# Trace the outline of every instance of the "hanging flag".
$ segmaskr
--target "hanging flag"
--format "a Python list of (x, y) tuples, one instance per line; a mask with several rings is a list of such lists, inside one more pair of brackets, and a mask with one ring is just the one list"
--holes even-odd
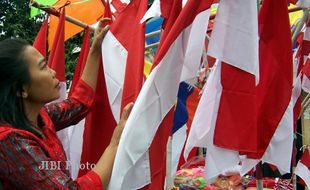
[(38, 33), (33, 44), (33, 48), (34, 46), (43, 56), (44, 57), (46, 58), (47, 44), (47, 38), (48, 22), (48, 17), (47, 17), (44, 22), (43, 22), (39, 32)]
[[(91, 111), (88, 115), (85, 120), (85, 124), (84, 128), (82, 150), (80, 162), (82, 164), (95, 164), (100, 158), (102, 154), (110, 142), (114, 129), (117, 124), (113, 117), (109, 104), (107, 96), (107, 90), (105, 81), (103, 73), (102, 59), (100, 59), (98, 76), (97, 83), (95, 100), (94, 105)], [(112, 18), (111, 12), (109, 6), (109, 2), (105, 3), (106, 10), (103, 16), (105, 18)], [(87, 173), (89, 168), (87, 170), (80, 168), (78, 175), (81, 176)], [(86, 53), (82, 64), (85, 64), (87, 57)], [(87, 45), (87, 54), (89, 49), (89, 45)], [(105, 127), (102, 127), (102, 123), (105, 123)], [(111, 24), (112, 20), (106, 23)], [(89, 43), (89, 38), (87, 38), (87, 43)], [(97, 144), (99, 140), (102, 143)]]
[[(109, 144), (114, 130), (117, 124), (117, 123), (113, 116), (109, 102), (108, 97), (107, 84), (104, 75), (103, 63), (101, 57), (100, 61), (98, 77), (97, 81), (96, 94), (94, 105), (91, 111), (85, 120), (85, 127), (83, 137), (83, 142), (81, 160), (81, 164), (95, 164), (99, 159), (106, 148)], [(112, 21), (112, 17), (108, 1), (105, 4), (105, 12), (103, 17), (111, 18), (111, 22), (108, 22), (109, 25)], [(88, 170), (79, 169), (79, 176), (86, 174)], [(110, 56), (112, 55), (106, 55), (106, 56), (102, 54), (103, 57)], [(104, 127), (103, 128), (102, 123), (105, 123)], [(98, 144), (99, 140), (102, 143)], [(102, 48), (107, 48), (106, 46)]]
[[(174, 104), (176, 98), (182, 70), (184, 61), (185, 50), (190, 46), (187, 42), (191, 42), (190, 37), (196, 37), (193, 29), (200, 25), (200, 29), (207, 27), (208, 20), (205, 19), (208, 14), (208, 11), (213, 1), (197, 0), (189, 0), (177, 19), (162, 46), (158, 51), (159, 55), (154, 63), (156, 66), (151, 73), (144, 84), (128, 119), (122, 135), (116, 156), (109, 188), (114, 189), (137, 189), (143, 187), (151, 182), (151, 174), (148, 150), (152, 142), (160, 123), (171, 109)], [(160, 186), (156, 188), (164, 188)]]
[(256, 127), (257, 120), (255, 100), (255, 88), (259, 81), (258, 52), (258, 32), (257, 9), (257, 2), (254, 0), (248, 1), (236, 0), (234, 1), (222, 1), (220, 2), (213, 30), (209, 44), (208, 54), (217, 59), (206, 82), (203, 93), (196, 111), (185, 149), (185, 158), (193, 147), (207, 147), (206, 162), (206, 179), (211, 180), (228, 169), (239, 164), (239, 151), (255, 152), (257, 148)]
[(56, 33), (55, 38), (53, 42), (52, 49), (51, 49), (48, 61), (48, 66), (56, 71), (56, 78), (57, 78), (62, 82), (66, 81), (65, 76), (65, 60), (64, 41), (64, 32), (65, 30), (64, 25), (65, 19), (64, 21), (65, 15), (65, 10), (64, 8), (61, 14), (60, 13), (59, 21)]
[[(72, 128), (72, 131), (70, 139), (69, 155), (70, 155), (68, 158), (71, 164), (70, 172), (73, 179), (76, 179), (78, 175), (79, 169), (80, 162), (81, 160), (83, 141), (84, 128), (85, 124), (85, 119), (83, 119), (77, 124)], [(76, 65), (74, 74), (72, 82), (69, 93), (69, 97), (73, 94), (73, 90), (77, 84), (82, 74), (83, 69), (85, 65), (88, 54), (90, 47), (90, 29), (86, 28), (84, 35), (81, 49), (77, 64)]]
[[(48, 66), (56, 72), (56, 77), (60, 82), (60, 97), (56, 100), (52, 102), (58, 102), (62, 101), (67, 98), (66, 87), (65, 66), (65, 59), (64, 38), (64, 26), (65, 18), (64, 20), (65, 13), (65, 9), (63, 9), (60, 15), (60, 19), (59, 24), (57, 28), (56, 37), (53, 42), (53, 44), (48, 60)], [(70, 141), (69, 136), (70, 129), (66, 128), (57, 132), (57, 134), (62, 143), (64, 149), (66, 153), (67, 157), (69, 157), (69, 145)]]
[(308, 147), (304, 152), (296, 167), (295, 172), (295, 174), (302, 178), (308, 187), (309, 189), (310, 185), (310, 153)]
[[(107, 95), (106, 83), (104, 77), (102, 63), (101, 59), (100, 61), (99, 70), (97, 82), (96, 93), (94, 104), (91, 111), (86, 118), (85, 123), (83, 138), (83, 145), (81, 159), (81, 164), (87, 165), (88, 164), (95, 164), (99, 159), (106, 148), (109, 144), (114, 130), (117, 124), (112, 114)], [(79, 176), (86, 174), (88, 170), (80, 168)]]
[[(74, 18), (88, 25), (90, 25), (95, 24), (98, 20), (104, 13), (104, 6), (101, 0), (82, 1), (80, 0), (71, 0), (69, 4), (67, 5), (68, 0), (59, 0), (52, 6), (56, 8), (66, 5), (66, 15)], [(83, 30), (85, 30), (81, 27), (66, 21), (65, 26), (65, 35), (64, 39), (65, 41)], [(54, 16), (51, 16), (50, 21), (48, 33), (48, 39), (49, 51), (51, 48), (51, 44), (53, 44), (53, 41), (58, 23), (58, 18)]]
[[(112, 25), (105, 38), (102, 45), (102, 50), (104, 69), (104, 74), (106, 82), (109, 101), (111, 106), (112, 112), (116, 121), (119, 121), (121, 106), (123, 106), (127, 103), (134, 101), (138, 94), (142, 85), (143, 76), (144, 56), (145, 36), (144, 32), (145, 28), (145, 23), (140, 23), (141, 18), (147, 8), (146, 0), (135, 0), (130, 3), (116, 19)], [(129, 66), (125, 67), (127, 63)]]
[[(135, 101), (138, 95), (143, 84), (144, 74), (143, 76), (144, 68), (144, 63), (145, 41), (145, 23), (140, 23), (142, 17), (145, 13), (147, 9), (147, 0), (143, 0), (141, 1), (133, 1), (138, 3), (134, 6), (136, 6), (135, 11), (131, 11), (136, 13), (136, 17), (134, 14), (134, 19), (130, 21), (132, 26), (131, 28), (126, 28), (127, 32), (130, 29), (132, 30), (131, 37), (128, 41), (129, 41), (128, 48), (127, 47), (128, 54), (126, 64), (125, 75), (124, 80), (122, 97), (121, 104), (121, 110), (129, 103)], [(124, 16), (122, 13), (119, 19), (128, 20)], [(129, 5), (128, 4), (128, 8), (135, 4), (133, 3)]]
[[(142, 190), (152, 190), (161, 187), (168, 189), (170, 189), (173, 183), (173, 177), (168, 173), (171, 173), (171, 168), (168, 162), (172, 161), (171, 156), (167, 153), (172, 151), (172, 146), (167, 146), (172, 144), (172, 142), (167, 142), (170, 141), (171, 131), (173, 126), (174, 106), (173, 106), (164, 118), (160, 124), (151, 144), (149, 148), (149, 161), (150, 167), (151, 183), (143, 187)], [(160, 53), (162, 46), (170, 31), (172, 27), (180, 13), (182, 8), (182, 4), (181, 0), (163, 1), (161, 0), (159, 10), (158, 10), (164, 18), (163, 25), (162, 27), (164, 31), (161, 37), (157, 52), (154, 59), (154, 63), (151, 69), (153, 70), (158, 64), (157, 57)], [(168, 155), (171, 158), (167, 158)], [(148, 13), (144, 14), (147, 15)]]
[[(259, 48), (260, 58), (260, 83), (257, 89), (258, 117), (258, 153), (254, 154), (248, 154), (248, 158), (261, 158), (262, 161), (275, 165), (282, 174), (290, 172), (291, 161), (293, 141), (293, 105), (292, 96), (293, 78), (292, 47), (290, 26), (289, 22), (287, 5), (285, 0), (275, 2), (271, 0), (265, 0), (261, 8), (259, 16), (260, 36)], [(278, 22), (280, 18), (283, 22)]]

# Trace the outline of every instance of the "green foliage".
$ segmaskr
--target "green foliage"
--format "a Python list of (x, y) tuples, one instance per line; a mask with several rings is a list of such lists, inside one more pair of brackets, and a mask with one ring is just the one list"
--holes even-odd
[(29, 14), (30, 10), (29, 6), (29, 2), (25, 0), (1, 0), (0, 3), (0, 40), (7, 39), (5, 38), (17, 37), (22, 38), (28, 41), (28, 42), (32, 42), (35, 38), (36, 34), (39, 29), (42, 22), (42, 15), (41, 18), (34, 19), (30, 19), (30, 15)]
[[(68, 82), (72, 80), (76, 65), (78, 60), (79, 52), (73, 52), (74, 49), (80, 47), (81, 47), (82, 42), (83, 32), (81, 33), (76, 35), (70, 39), (66, 41), (65, 46), (65, 51), (66, 69), (66, 78)], [(70, 86), (68, 85), (67, 85), (68, 87)]]
[[(0, 0), (0, 41), (9, 38), (16, 37), (21, 38), (27, 40), (31, 44), (32, 44), (37, 34), (40, 29), (42, 22), (44, 21), (45, 15), (39, 15), (33, 18), (30, 18), (30, 12), (29, 1), (25, 0)], [(82, 42), (82, 38), (81, 34), (79, 34), (69, 40), (65, 44), (66, 74), (67, 80), (71, 80), (73, 76), (74, 71), (77, 60), (78, 53), (73, 55), (72, 50), (77, 47), (80, 47)]]

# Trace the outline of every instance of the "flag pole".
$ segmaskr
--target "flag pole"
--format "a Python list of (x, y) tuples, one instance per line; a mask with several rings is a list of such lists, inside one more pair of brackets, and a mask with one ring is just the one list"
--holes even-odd
[(263, 183), (262, 181), (263, 177), (263, 173), (262, 162), (259, 162), (256, 166), (256, 173), (255, 171), (256, 177), (256, 186), (257, 190), (263, 190)]
[[(30, 3), (30, 5), (34, 7), (44, 11), (49, 14), (59, 17), (60, 13), (55, 9), (51, 7), (47, 7), (44, 5), (40, 4), (34, 0), (31, 0)], [(65, 20), (80, 27), (85, 28), (89, 27), (93, 32), (95, 29), (94, 27), (87, 24), (70, 16), (66, 15), (65, 16)]]
[[(263, 175), (262, 162), (260, 161), (256, 166), (255, 176), (256, 180), (256, 189), (259, 190), (263, 190), (263, 181), (262, 183)], [(258, 14), (260, 9), (261, 3), (261, 1), (259, 0), (257, 0), (257, 12)]]

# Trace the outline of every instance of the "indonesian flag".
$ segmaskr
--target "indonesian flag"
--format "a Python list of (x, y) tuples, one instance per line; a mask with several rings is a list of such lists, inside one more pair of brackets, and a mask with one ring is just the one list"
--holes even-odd
[(299, 161), (297, 165), (295, 170), (295, 174), (302, 178), (308, 187), (310, 187), (310, 154), (309, 149), (306, 149), (303, 154), (303, 155)]
[[(68, 159), (70, 160), (72, 166), (70, 169), (72, 178), (75, 179), (77, 178), (79, 170), (79, 164), (80, 164), (83, 145), (83, 137), (84, 131), (85, 119), (84, 119), (74, 126), (72, 130), (72, 134), (70, 138), (70, 146), (69, 155), (70, 155)], [(84, 35), (81, 49), (77, 64), (76, 65), (74, 74), (68, 97), (69, 96), (70, 97), (76, 85), (82, 74), (83, 69), (85, 65), (87, 57), (90, 47), (90, 32), (89, 28), (87, 28), (84, 33)]]
[(208, 54), (217, 59), (208, 78), (201, 98), (196, 111), (185, 149), (185, 158), (193, 147), (207, 147), (206, 162), (206, 176), (207, 180), (211, 180), (228, 169), (237, 165), (240, 161), (238, 151), (255, 152), (257, 145), (257, 139), (256, 126), (257, 120), (255, 98), (255, 87), (259, 80), (258, 53), (258, 32), (257, 9), (257, 2), (254, 0), (243, 1), (239, 0), (233, 1), (221, 1), (219, 7), (209, 45)]
[[(260, 43), (260, 47), (259, 51), (260, 55), (260, 83), (257, 89), (258, 117), (258, 152), (254, 154), (248, 154), (248, 158), (256, 158), (276, 166), (282, 174), (290, 171), (292, 151), (293, 141), (293, 104), (292, 91), (293, 85), (292, 52), (291, 35), (286, 0), (279, 1), (265, 0), (261, 8), (259, 17)], [(278, 22), (280, 18), (282, 22)]]
[[(49, 67), (56, 71), (56, 77), (60, 82), (60, 97), (56, 100), (52, 102), (58, 102), (62, 101), (67, 98), (66, 87), (65, 66), (65, 60), (64, 39), (64, 32), (65, 14), (65, 10), (64, 8), (61, 14), (60, 13), (59, 21), (56, 33), (55, 38), (53, 41), (52, 50), (51, 48), (50, 54), (48, 59), (48, 63)], [(70, 128), (66, 128), (56, 133), (61, 141), (67, 156), (69, 159), (69, 152), (70, 136), (71, 130)]]
[[(87, 165), (88, 164), (95, 164), (99, 159), (106, 148), (110, 143), (111, 138), (114, 130), (117, 124), (112, 114), (107, 95), (107, 90), (103, 72), (103, 65), (100, 59), (96, 91), (94, 103), (91, 112), (87, 116), (85, 120), (85, 124), (83, 136), (83, 142), (81, 158), (81, 164)], [(89, 171), (86, 169), (80, 168), (79, 173), (79, 177), (85, 174)]]
[[(151, 190), (155, 189), (159, 187), (164, 187), (170, 189), (172, 186), (173, 177), (169, 178), (171, 171), (171, 159), (173, 155), (172, 146), (173, 146), (169, 137), (171, 134), (173, 124), (174, 108), (171, 108), (167, 115), (163, 119), (157, 131), (149, 148), (149, 158), (151, 178), (151, 183), (143, 187), (142, 190)], [(157, 52), (155, 56), (155, 64), (152, 65), (152, 70), (157, 66), (159, 62), (157, 61), (159, 53), (164, 44), (166, 39), (182, 9), (182, 4), (181, 0), (170, 0), (166, 1), (160, 1), (160, 6), (158, 11), (164, 18), (163, 26), (162, 27), (164, 30), (163, 34), (161, 37)], [(152, 9), (151, 7), (145, 15), (149, 15), (148, 14)], [(168, 153), (172, 152), (172, 154)], [(153, 3), (156, 4), (156, 2)]]
[[(171, 109), (174, 104), (177, 94), (183, 66), (185, 53), (191, 42), (190, 37), (195, 37), (193, 27), (197, 25), (203, 30), (207, 26), (208, 20), (206, 20), (212, 1), (200, 0), (189, 0), (185, 6), (177, 19), (158, 53), (156, 65), (144, 84), (128, 119), (120, 141), (114, 164), (111, 180), (109, 186), (110, 189), (137, 189), (143, 187), (151, 182), (151, 176), (148, 150), (151, 144), (159, 125), (166, 115)], [(157, 187), (161, 189), (164, 187)]]
[[(102, 55), (104, 67), (104, 74), (106, 82), (109, 101), (115, 120), (119, 122), (120, 116), (121, 106), (125, 106), (128, 102), (134, 101), (138, 94), (142, 85), (143, 77), (144, 56), (145, 36), (145, 23), (140, 23), (141, 18), (145, 14), (147, 7), (146, 0), (134, 0), (129, 4), (117, 18), (111, 26), (111, 28), (106, 35), (102, 45)], [(128, 67), (125, 67), (127, 63)]]

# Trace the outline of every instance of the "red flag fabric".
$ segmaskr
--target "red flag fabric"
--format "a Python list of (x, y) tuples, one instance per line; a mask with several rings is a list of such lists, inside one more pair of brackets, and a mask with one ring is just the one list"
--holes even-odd
[(111, 20), (106, 22), (104, 22), (102, 27), (104, 27), (104, 26), (112, 24), (113, 21), (112, 20), (112, 14), (110, 6), (109, 0), (106, 1), (108, 2), (105, 2), (103, 1), (105, 7), (105, 11), (103, 17), (106, 18), (110, 18)]
[(47, 45), (47, 37), (48, 21), (48, 16), (44, 22), (43, 22), (39, 32), (38, 33), (33, 44), (33, 47), (37, 49), (44, 57), (46, 57)]
[(110, 104), (115, 119), (117, 122), (120, 118), (121, 107), (126, 105), (128, 103), (134, 101), (142, 85), (143, 77), (144, 55), (145, 23), (140, 23), (140, 21), (147, 8), (146, 0), (135, 0), (130, 3), (118, 16), (113, 23), (103, 42), (102, 49), (104, 69), (105, 79), (106, 80), (108, 96)]
[[(83, 142), (80, 163), (86, 165), (91, 164), (95, 164), (99, 159), (106, 148), (109, 144), (115, 127), (117, 124), (113, 116), (109, 103), (106, 84), (104, 76), (102, 58), (100, 58), (98, 78), (97, 81), (96, 94), (94, 104), (92, 110), (88, 115), (85, 120), (85, 124), (83, 136)], [(103, 17), (108, 18), (112, 18), (109, 1), (103, 4), (105, 5), (105, 11)], [(86, 169), (80, 168), (78, 175), (79, 177), (87, 173), (90, 168)], [(104, 25), (111, 24), (112, 20), (104, 23)], [(86, 54), (85, 58), (87, 58), (87, 52)]]
[[(137, 1), (132, 1), (126, 9), (126, 14), (121, 14), (118, 18), (118, 25), (124, 27), (123, 30), (126, 29), (131, 32), (130, 38), (118, 38), (125, 47), (127, 49), (128, 53), (126, 64), (125, 75), (123, 89), (122, 99), (121, 106), (121, 110), (129, 103), (135, 101), (139, 93), (142, 86), (144, 77), (143, 73), (144, 69), (144, 62), (145, 40), (145, 23), (141, 24), (140, 25), (140, 21), (145, 13), (147, 9), (147, 0)], [(115, 28), (113, 28), (113, 33)]]
[[(164, 43), (172, 27), (176, 20), (182, 9), (182, 0), (175, 0), (165, 1), (161, 0), (160, 2), (160, 6), (162, 13), (161, 12), (162, 15), (165, 19), (163, 25), (164, 31), (162, 36), (160, 40), (160, 44), (158, 45), (158, 49), (156, 54), (154, 60), (161, 59), (161, 58), (157, 56), (162, 56), (163, 53), (161, 52), (162, 47), (161, 47)], [(154, 62), (153, 66), (152, 64), (152, 69), (154, 69), (157, 65), (160, 62)]]
[[(81, 121), (72, 128), (72, 131), (70, 141), (69, 157), (71, 164), (74, 167), (71, 167), (71, 177), (75, 179), (78, 175), (79, 169), (80, 168), (75, 166), (79, 166), (81, 159), (83, 140), (83, 135), (85, 127), (85, 119)], [(76, 65), (74, 74), (70, 90), (68, 96), (72, 96), (71, 95), (82, 74), (83, 69), (85, 65), (88, 54), (90, 47), (90, 32), (89, 28), (86, 28), (84, 35), (81, 49), (77, 64)]]
[[(102, 62), (100, 62), (98, 77), (97, 81), (96, 94), (93, 107), (91, 111), (86, 118), (84, 131), (83, 138), (83, 143), (81, 159), (81, 164), (87, 165), (97, 163), (97, 162), (106, 148), (109, 144), (115, 127), (117, 124), (113, 117), (107, 95), (107, 93), (103, 71)], [(87, 173), (87, 170), (80, 169), (79, 176), (81, 176)]]
[[(174, 110), (173, 106), (161, 123), (155, 135), (151, 145), (149, 149), (150, 162), (151, 172), (151, 183), (143, 188), (143, 190), (147, 190), (160, 189), (157, 187), (164, 187), (165, 183), (166, 172), (167, 142), (172, 130), (173, 124)], [(172, 27), (181, 11), (182, 7), (182, 0), (164, 1), (161, 0), (160, 6), (162, 11), (162, 13), (165, 19), (165, 29), (160, 41), (157, 52), (155, 56), (155, 60), (152, 66), (152, 71), (159, 63), (159, 61), (156, 61), (163, 43), (164, 43)], [(165, 15), (169, 13), (168, 17)]]
[(81, 50), (79, 56), (78, 61), (76, 65), (74, 75), (72, 81), (71, 88), (70, 86), (69, 96), (72, 94), (73, 90), (81, 76), (86, 62), (90, 47), (90, 29), (88, 28), (86, 28), (84, 33), (84, 37), (83, 38)]
[[(221, 82), (223, 90), (222, 91), (218, 113), (214, 135), (214, 144), (221, 147), (233, 150), (249, 152), (255, 152), (257, 145), (257, 134), (255, 128), (257, 122), (257, 118), (255, 100), (255, 76), (229, 64), (222, 62), (221, 78)], [(233, 109), (234, 107), (234, 111), (230, 111)]]
[(48, 66), (56, 71), (56, 76), (60, 81), (64, 81), (66, 80), (65, 75), (65, 60), (64, 41), (64, 35), (65, 9), (63, 9), (63, 10), (59, 17), (59, 22), (56, 33), (56, 37), (53, 42), (52, 48), (49, 57), (48, 62)]
[[(256, 150), (256, 138), (255, 129), (256, 125), (255, 102), (255, 85), (259, 82), (258, 65), (258, 40), (257, 3), (254, 1), (247, 1), (238, 0), (234, 1), (220, 1), (219, 8), (214, 23), (213, 31), (208, 46), (208, 54), (217, 59), (207, 79), (193, 122), (186, 146), (185, 155), (193, 147), (207, 147), (206, 162), (206, 179), (210, 182), (220, 174), (235, 167), (240, 163), (239, 152), (243, 150), (252, 151)], [(244, 143), (243, 138), (247, 138), (248, 142)], [(247, 137), (254, 137), (252, 139)]]
[[(64, 20), (65, 14), (65, 9), (63, 9), (60, 15), (55, 38), (53, 42), (52, 47), (48, 60), (48, 66), (56, 72), (56, 78), (58, 78), (60, 82), (60, 97), (56, 100), (52, 102), (56, 102), (63, 101), (67, 96), (66, 87), (65, 66), (65, 60), (64, 39), (64, 35), (65, 31), (64, 26), (65, 18)], [(69, 140), (70, 132), (70, 128), (66, 128), (56, 132), (61, 142), (68, 158), (69, 155), (70, 149), (70, 138)]]
[(112, 4), (116, 11), (115, 12), (114, 14), (117, 18), (121, 12), (126, 8), (127, 4), (122, 2), (121, 0), (112, 0), (111, 4)]
[(259, 37), (260, 35), (259, 46), (260, 74), (260, 82), (257, 88), (258, 120), (258, 150), (257, 154), (252, 154), (253, 158), (261, 158), (270, 142), (289, 104), (292, 94), (292, 47), (290, 25), (288, 15), (288, 9), (285, 0), (277, 1), (277, 2), (270, 0), (265, 0), (261, 8), (259, 15)]

